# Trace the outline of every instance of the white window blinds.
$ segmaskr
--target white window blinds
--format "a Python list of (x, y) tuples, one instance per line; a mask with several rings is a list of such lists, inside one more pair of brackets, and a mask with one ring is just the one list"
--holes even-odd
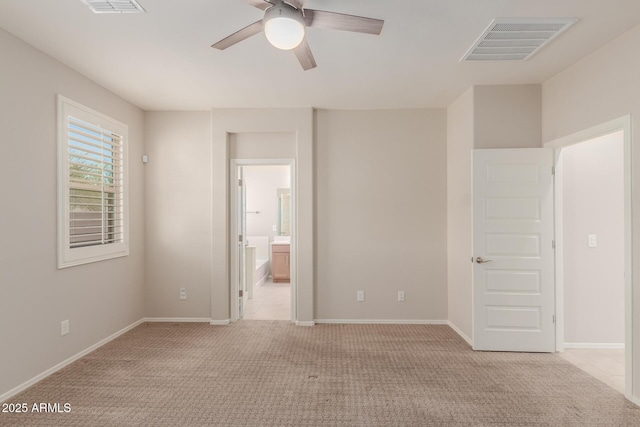
[(123, 137), (109, 131), (69, 116), (68, 121), (68, 148), (69, 206), (69, 240), (71, 248), (93, 245), (110, 244), (123, 241), (123, 191)]
[(128, 237), (126, 149), (127, 126), (64, 98), (60, 96), (59, 107), (60, 119), (59, 128), (59, 268), (111, 258), (128, 254)]

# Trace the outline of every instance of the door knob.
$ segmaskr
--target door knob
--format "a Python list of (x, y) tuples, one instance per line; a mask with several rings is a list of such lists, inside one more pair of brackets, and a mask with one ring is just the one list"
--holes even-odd
[(486, 260), (481, 257), (477, 257), (476, 259), (476, 263), (481, 264), (490, 262), (493, 260)]

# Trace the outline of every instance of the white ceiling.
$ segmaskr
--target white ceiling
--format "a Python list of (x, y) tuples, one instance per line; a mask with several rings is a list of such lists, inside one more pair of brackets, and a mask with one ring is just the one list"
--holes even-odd
[[(280, 51), (268, 44), (262, 33), (223, 51), (212, 49), (211, 44), (262, 17), (262, 12), (241, 0), (139, 0), (147, 14), (94, 14), (79, 0), (2, 0), (0, 4), (0, 26), (145, 110), (204, 110), (212, 108), (247, 108), (308, 107), (353, 109), (446, 107), (471, 85), (540, 83), (634, 26), (640, 23), (640, 0), (307, 0), (305, 7), (384, 19), (385, 25), (380, 36), (310, 28), (306, 35), (319, 67), (303, 72), (292, 52)], [(462, 56), (495, 17), (575, 17), (581, 20), (527, 62), (458, 62)]]

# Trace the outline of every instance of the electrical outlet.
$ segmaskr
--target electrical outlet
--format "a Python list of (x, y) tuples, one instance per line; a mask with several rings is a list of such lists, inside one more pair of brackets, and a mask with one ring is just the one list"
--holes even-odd
[(588, 237), (588, 247), (593, 248), (597, 247), (597, 235), (595, 234), (589, 234)]
[(69, 320), (63, 320), (65, 321), (61, 321), (61, 336), (65, 336), (65, 335), (69, 334)]
[(182, 300), (186, 300), (187, 298), (187, 292), (186, 288), (182, 287), (184, 288), (180, 288), (180, 299)]
[(405, 295), (404, 291), (398, 291), (398, 301), (402, 302), (405, 301)]
[(357, 291), (357, 301), (360, 302), (364, 302), (365, 300), (365, 292), (363, 291)]

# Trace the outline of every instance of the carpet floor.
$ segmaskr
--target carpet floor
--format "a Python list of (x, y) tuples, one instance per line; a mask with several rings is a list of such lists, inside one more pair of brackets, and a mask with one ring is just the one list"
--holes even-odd
[[(449, 326), (417, 325), (318, 325), (314, 327), (297, 327), (285, 321), (244, 321), (227, 326), (177, 323), (144, 323), (10, 399), (7, 403), (27, 403), (29, 412), (17, 414), (0, 413), (0, 425), (19, 426), (426, 426), (640, 426), (640, 408), (629, 402), (620, 394), (554, 354), (474, 352)], [(31, 412), (32, 404), (59, 403), (61, 412)], [(70, 412), (64, 413), (64, 403), (70, 404)]]

